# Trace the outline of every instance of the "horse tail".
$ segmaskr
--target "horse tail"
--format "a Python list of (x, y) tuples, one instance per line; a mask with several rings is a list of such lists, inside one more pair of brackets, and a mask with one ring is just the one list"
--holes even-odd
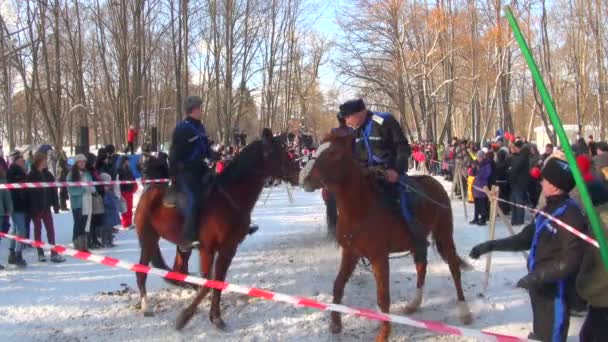
[(444, 261), (449, 264), (451, 259), (455, 259), (460, 269), (467, 271), (472, 270), (472, 266), (458, 255), (456, 249), (453, 238), (451, 234), (447, 237), (443, 237), (442, 231), (433, 231), (433, 238), (435, 241), (435, 246), (439, 254)]
[[(449, 198), (441, 186), (439, 185), (443, 191), (444, 197), (442, 202), (447, 203), (448, 209), (441, 216), (440, 222), (434, 225), (431, 233), (434, 241), (436, 249), (444, 261), (449, 264), (455, 261), (459, 268), (466, 271), (471, 270), (472, 266), (458, 255), (457, 252), (454, 240), (453, 217)], [(439, 184), (434, 178), (433, 181)]]

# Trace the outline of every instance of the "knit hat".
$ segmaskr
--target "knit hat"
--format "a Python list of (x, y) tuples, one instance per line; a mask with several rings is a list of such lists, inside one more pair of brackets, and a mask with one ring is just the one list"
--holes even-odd
[(360, 97), (359, 99), (355, 99), (347, 101), (341, 105), (340, 104), (339, 110), (340, 108), (340, 115), (344, 118), (345, 118), (355, 113), (357, 113), (366, 110), (366, 107), (364, 102)]
[(104, 172), (102, 173), (100, 173), (99, 177), (101, 181), (112, 181), (112, 177), (108, 174)]
[(184, 103), (183, 110), (184, 108), (185, 113), (190, 113), (193, 108), (201, 106), (202, 102), (201, 98), (197, 96), (189, 96), (185, 98)]
[(542, 177), (551, 184), (567, 193), (569, 193), (575, 186), (575, 182), (570, 168), (567, 162), (561, 160), (556, 158), (552, 158), (546, 163), (541, 172)]
[(14, 150), (9, 156), (9, 160), (12, 164), (13, 163), (19, 159), (22, 159), (23, 157), (21, 153), (21, 152)]
[(579, 168), (582, 174), (583, 178), (585, 182), (589, 182), (593, 180), (593, 175), (591, 172), (591, 162), (590, 158), (586, 155), (580, 155), (576, 157), (576, 161)]
[(74, 157), (74, 161), (75, 163), (81, 161), (86, 162), (87, 160), (86, 156), (83, 154), (79, 154)]

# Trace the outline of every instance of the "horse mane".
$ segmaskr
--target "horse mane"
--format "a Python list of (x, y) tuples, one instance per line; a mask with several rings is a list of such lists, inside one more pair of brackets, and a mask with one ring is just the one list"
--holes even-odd
[(263, 153), (263, 140), (255, 140), (242, 149), (228, 165), (222, 173), (217, 177), (220, 184), (224, 185), (231, 184), (249, 174), (259, 165), (257, 165)]

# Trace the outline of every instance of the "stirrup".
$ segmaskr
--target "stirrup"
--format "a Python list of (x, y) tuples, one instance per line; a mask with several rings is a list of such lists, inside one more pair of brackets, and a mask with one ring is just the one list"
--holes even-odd
[(186, 253), (184, 252), (189, 252), (196, 247), (197, 247), (201, 244), (200, 243), (199, 241), (193, 241), (191, 242), (190, 242), (179, 244), (177, 246), (180, 251)]

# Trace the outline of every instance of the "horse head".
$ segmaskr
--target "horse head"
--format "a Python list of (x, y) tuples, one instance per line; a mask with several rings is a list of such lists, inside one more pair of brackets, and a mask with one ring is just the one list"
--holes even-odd
[(263, 143), (263, 148), (264, 172), (270, 177), (282, 180), (294, 185), (298, 185), (298, 174), (299, 168), (294, 170), (294, 162), (290, 160), (286, 147), (287, 145), (287, 138), (286, 134), (282, 134), (273, 136), (272, 131), (266, 127), (262, 132), (261, 139)]
[(341, 182), (352, 168), (355, 164), (354, 162), (352, 149), (354, 137), (351, 133), (330, 133), (323, 141), (313, 155), (310, 160), (301, 171), (299, 175), (300, 184), (306, 191), (311, 192), (317, 189)]

